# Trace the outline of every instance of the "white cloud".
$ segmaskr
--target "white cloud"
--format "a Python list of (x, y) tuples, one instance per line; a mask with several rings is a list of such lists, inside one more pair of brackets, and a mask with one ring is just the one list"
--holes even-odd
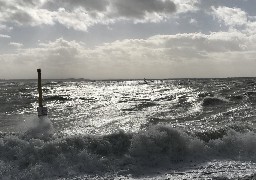
[(255, 67), (256, 43), (256, 36), (248, 36), (236, 30), (231, 32), (217, 32), (209, 34), (195, 33), (168, 35), (159, 35), (153, 36), (147, 39), (129, 39), (103, 44), (94, 48), (86, 48), (83, 43), (74, 41), (68, 41), (61, 38), (51, 42), (39, 43), (38, 47), (29, 49), (24, 48), (17, 51), (12, 54), (4, 54), (0, 55), (0, 61), (6, 60), (2, 65), (3, 71), (0, 71), (1, 78), (6, 76), (4, 69), (8, 67), (14, 70), (19, 66), (19, 70), (23, 70), (20, 77), (26, 77), (31, 78), (34, 72), (28, 72), (25, 68), (35, 69), (38, 67), (45, 69), (47, 78), (74, 77), (99, 78), (137, 78), (150, 77), (154, 78), (175, 77), (207, 77), (216, 76), (221, 77), (230, 76), (234, 76), (236, 70), (245, 75), (256, 74), (251, 67)]
[(1, 24), (0, 25), (0, 31), (6, 30), (4, 31), (9, 31), (13, 29), (13, 27), (9, 27), (5, 25)]
[(246, 12), (243, 11), (239, 8), (220, 7), (217, 8), (213, 7), (212, 7), (213, 13), (214, 16), (222, 22), (223, 22), (228, 26), (241, 26), (246, 24), (247, 22), (247, 16)]
[(234, 8), (224, 7), (223, 6), (216, 8), (212, 7), (212, 15), (217, 18), (217, 20), (224, 23), (230, 30), (235, 29), (238, 31), (242, 32), (245, 34), (250, 36), (256, 33), (256, 16), (251, 16), (244, 11), (239, 8)]
[(10, 42), (9, 45), (17, 48), (20, 48), (24, 45), (22, 43), (12, 42)]
[(201, 1), (199, 0), (173, 0), (173, 2), (177, 5), (177, 9), (178, 13), (194, 12), (200, 9), (198, 7)]
[(256, 21), (252, 21), (248, 22), (244, 31), (246, 33), (251, 35), (255, 35), (256, 31)]
[(0, 38), (8, 38), (8, 39), (12, 37), (8, 36), (10, 35), (0, 34)]
[(92, 26), (99, 23), (102, 24), (108, 24), (112, 22), (111, 20), (105, 19), (104, 14), (96, 12), (95, 11), (94, 17), (90, 17), (92, 16), (89, 14), (83, 9), (82, 8), (76, 9), (72, 12), (70, 12), (64, 9), (65, 8), (60, 8), (54, 17), (55, 21), (60, 22), (58, 23), (62, 24), (68, 28), (72, 28), (76, 30), (85, 31), (87, 31), (88, 27)]
[(191, 18), (189, 22), (191, 24), (197, 24), (198, 23), (197, 20), (196, 20), (192, 18)]

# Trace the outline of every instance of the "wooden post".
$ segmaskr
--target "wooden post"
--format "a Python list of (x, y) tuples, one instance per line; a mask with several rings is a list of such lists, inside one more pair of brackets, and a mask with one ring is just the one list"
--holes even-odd
[(42, 100), (43, 102), (42, 95), (42, 91), (41, 76), (41, 69), (37, 69), (38, 77), (38, 86), (39, 100), (38, 98), (39, 103), (39, 107), (37, 108), (38, 114), (38, 116), (47, 116), (47, 108), (45, 107), (43, 107)]
[(41, 77), (41, 69), (37, 69), (38, 77), (38, 86), (39, 100), (38, 98), (39, 103), (39, 107), (43, 107), (42, 102), (42, 92)]

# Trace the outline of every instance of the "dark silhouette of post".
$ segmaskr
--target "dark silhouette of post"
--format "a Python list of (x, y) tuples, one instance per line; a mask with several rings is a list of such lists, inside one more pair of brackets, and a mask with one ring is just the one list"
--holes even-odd
[(38, 77), (38, 86), (39, 100), (38, 98), (39, 103), (39, 107), (43, 107), (42, 102), (42, 92), (41, 77), (41, 69), (37, 69)]
[(39, 103), (39, 107), (37, 108), (38, 116), (47, 116), (47, 109), (45, 106), (44, 108), (42, 102), (43, 100), (42, 95), (42, 91), (41, 76), (41, 69), (37, 69), (38, 77), (38, 89), (39, 97), (38, 99)]

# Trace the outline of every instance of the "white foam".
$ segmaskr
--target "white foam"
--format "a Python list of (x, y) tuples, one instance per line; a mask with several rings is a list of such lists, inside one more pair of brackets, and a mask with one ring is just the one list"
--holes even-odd
[(52, 136), (54, 132), (52, 124), (50, 120), (47, 116), (41, 116), (37, 118), (36, 118), (31, 122), (32, 121), (27, 121), (30, 122), (25, 125), (29, 125), (29, 126), (28, 130), (24, 133), (24, 137), (27, 139), (35, 138), (42, 139), (47, 139)]

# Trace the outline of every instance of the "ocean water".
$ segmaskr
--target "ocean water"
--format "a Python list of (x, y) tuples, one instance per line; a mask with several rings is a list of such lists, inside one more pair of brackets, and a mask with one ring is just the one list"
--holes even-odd
[(48, 116), (39, 118), (36, 111), (38, 94), (36, 80), (0, 80), (0, 179), (8, 180), (19, 179), (58, 179), (62, 180), (81, 179), (256, 179), (256, 78), (227, 78), (225, 79), (187, 79), (165, 80), (147, 80), (147, 84), (143, 80), (117, 81), (50, 80), (43, 80), (43, 88), (44, 104), (48, 109)]

